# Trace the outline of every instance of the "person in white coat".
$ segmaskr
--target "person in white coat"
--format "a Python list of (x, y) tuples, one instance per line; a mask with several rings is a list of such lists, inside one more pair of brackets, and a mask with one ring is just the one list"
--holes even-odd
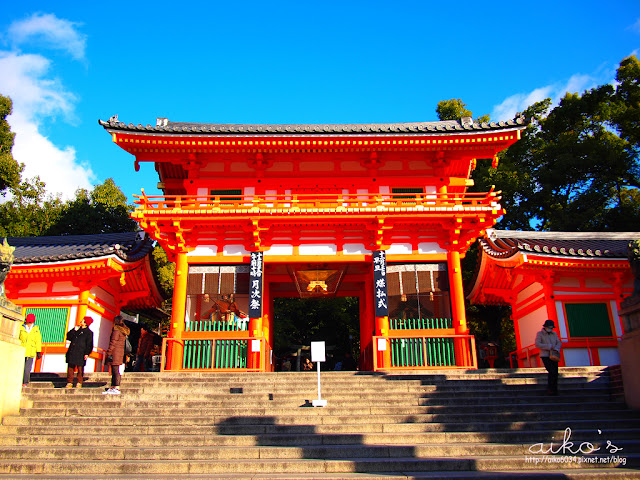
[(558, 367), (560, 356), (560, 351), (562, 347), (560, 339), (554, 330), (555, 326), (554, 322), (549, 319), (544, 322), (542, 330), (537, 333), (535, 341), (535, 345), (540, 351), (540, 356), (548, 373), (547, 393), (550, 395), (558, 395)]

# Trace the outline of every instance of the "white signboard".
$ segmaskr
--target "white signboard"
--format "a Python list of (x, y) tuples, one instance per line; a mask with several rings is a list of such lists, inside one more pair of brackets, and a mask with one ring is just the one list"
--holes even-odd
[(387, 342), (385, 338), (380, 338), (376, 339), (378, 340), (377, 350), (380, 351), (386, 351), (387, 349)]
[(326, 362), (325, 349), (325, 341), (319, 341), (317, 342), (311, 342), (311, 362)]

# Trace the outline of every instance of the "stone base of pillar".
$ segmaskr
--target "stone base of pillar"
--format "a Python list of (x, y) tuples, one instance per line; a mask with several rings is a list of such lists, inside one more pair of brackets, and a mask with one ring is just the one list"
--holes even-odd
[(0, 365), (4, 365), (0, 372), (0, 420), (8, 415), (17, 414), (20, 408), (22, 382), (24, 367), (25, 349), (20, 345), (19, 336), (20, 327), (24, 321), (24, 317), (14, 305), (1, 304), (0, 309)]

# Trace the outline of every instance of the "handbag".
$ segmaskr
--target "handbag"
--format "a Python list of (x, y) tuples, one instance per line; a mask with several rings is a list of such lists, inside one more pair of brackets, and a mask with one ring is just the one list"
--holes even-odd
[(560, 362), (561, 358), (559, 352), (553, 351), (551, 351), (549, 357), (550, 360), (556, 362)]
[(132, 346), (129, 340), (129, 338), (130, 337), (126, 336), (124, 350), (124, 352), (126, 356), (131, 355), (132, 351)]

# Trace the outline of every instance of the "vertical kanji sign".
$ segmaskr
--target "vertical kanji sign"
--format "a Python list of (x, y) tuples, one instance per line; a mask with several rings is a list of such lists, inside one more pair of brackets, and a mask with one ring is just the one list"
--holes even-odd
[(374, 292), (375, 308), (375, 317), (384, 317), (388, 316), (388, 303), (387, 294), (386, 271), (386, 255), (384, 251), (373, 251)]
[(262, 301), (263, 279), (263, 252), (252, 252), (250, 260), (250, 278), (249, 301), (249, 318), (260, 318), (262, 315)]

